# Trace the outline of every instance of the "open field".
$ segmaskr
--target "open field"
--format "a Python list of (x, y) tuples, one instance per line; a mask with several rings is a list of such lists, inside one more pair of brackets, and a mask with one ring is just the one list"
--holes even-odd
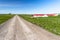
[(0, 24), (6, 21), (12, 17), (13, 17), (13, 15), (5, 14), (0, 14)]
[(28, 21), (37, 25), (40, 26), (45, 29), (55, 34), (60, 35), (60, 16), (54, 17), (45, 17), (41, 18), (43, 17), (37, 18), (30, 18), (33, 16), (29, 15), (18, 15), (20, 16), (27, 20)]
[(17, 15), (13, 17), (1, 25), (0, 26), (0, 40), (60, 40), (60, 36), (53, 34), (47, 31), (40, 27), (29, 22), (25, 20)]

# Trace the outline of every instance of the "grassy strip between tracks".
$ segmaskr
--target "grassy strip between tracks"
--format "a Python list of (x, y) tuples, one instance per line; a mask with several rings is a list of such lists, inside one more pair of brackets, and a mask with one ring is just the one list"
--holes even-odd
[(60, 16), (54, 17), (44, 17), (34, 18), (30, 18), (33, 16), (29, 15), (18, 15), (20, 16), (26, 20), (39, 26), (55, 34), (60, 35)]
[(5, 14), (0, 14), (0, 24), (4, 22), (13, 17), (13, 15)]

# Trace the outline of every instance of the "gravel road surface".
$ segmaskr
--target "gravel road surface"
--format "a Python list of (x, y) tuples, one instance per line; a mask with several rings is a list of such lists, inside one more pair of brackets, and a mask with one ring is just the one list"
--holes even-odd
[(60, 36), (58, 36), (47, 31), (40, 27), (29, 22), (20, 17), (16, 15), (17, 16), (15, 16), (6, 22), (0, 25), (0, 40), (60, 40)]

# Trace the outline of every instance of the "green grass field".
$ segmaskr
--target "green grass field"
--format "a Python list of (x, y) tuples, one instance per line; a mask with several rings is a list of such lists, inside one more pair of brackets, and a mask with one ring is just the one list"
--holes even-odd
[(34, 18), (30, 18), (33, 16), (29, 15), (18, 15), (22, 17), (26, 20), (39, 26), (55, 34), (60, 35), (60, 16), (54, 17), (44, 17)]
[(13, 15), (5, 14), (0, 14), (0, 24), (4, 22), (13, 17)]

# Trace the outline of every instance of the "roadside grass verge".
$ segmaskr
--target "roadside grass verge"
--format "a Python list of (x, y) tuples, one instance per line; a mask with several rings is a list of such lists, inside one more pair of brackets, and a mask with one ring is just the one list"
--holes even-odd
[(26, 20), (39, 26), (53, 33), (57, 35), (60, 35), (60, 16), (54, 17), (44, 17), (34, 18), (30, 18), (33, 16), (29, 15), (18, 15), (20, 16)]
[(0, 24), (6, 21), (14, 16), (15, 15), (4, 14), (0, 14)]

